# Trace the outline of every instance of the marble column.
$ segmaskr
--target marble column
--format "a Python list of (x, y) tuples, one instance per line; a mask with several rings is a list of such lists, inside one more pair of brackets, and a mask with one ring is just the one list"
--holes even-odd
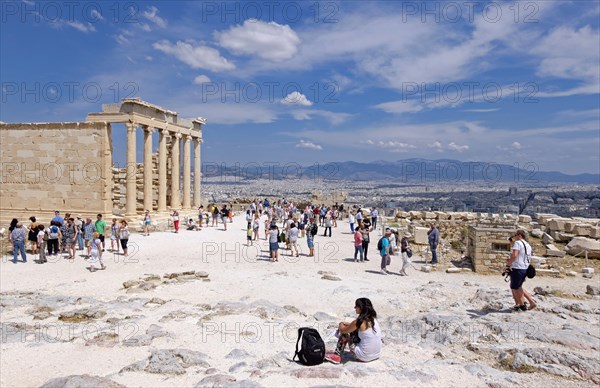
[(193, 137), (194, 151), (194, 208), (197, 209), (201, 204), (201, 161), (200, 157), (201, 155), (201, 151), (200, 147), (201, 139), (197, 137)]
[(180, 142), (181, 134), (177, 133), (172, 135), (172, 140), (171, 144), (172, 148), (171, 153), (171, 201), (170, 205), (171, 209), (181, 209), (180, 192)]
[(183, 198), (183, 209), (190, 210), (191, 190), (191, 167), (190, 163), (191, 159), (190, 150), (190, 143), (191, 135), (184, 135), (183, 140)]
[(153, 210), (153, 206), (152, 167), (152, 135), (154, 128), (147, 126), (142, 126), (144, 133), (144, 178), (144, 209), (152, 211)]
[(136, 165), (136, 135), (137, 123), (125, 123), (127, 131), (127, 143), (126, 164), (127, 162), (126, 171), (126, 216), (135, 216), (137, 212), (137, 202), (136, 175), (137, 170)]
[(167, 208), (166, 206), (167, 188), (167, 150), (166, 141), (168, 134), (167, 129), (161, 129), (159, 136), (159, 147), (158, 151), (159, 163), (159, 177), (158, 200), (158, 212), (166, 212)]

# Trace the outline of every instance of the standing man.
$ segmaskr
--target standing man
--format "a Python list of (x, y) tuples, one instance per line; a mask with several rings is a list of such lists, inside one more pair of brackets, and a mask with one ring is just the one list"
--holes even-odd
[(386, 228), (384, 237), (382, 237), (382, 242), (380, 251), (381, 259), (381, 273), (387, 275), (388, 273), (386, 267), (391, 264), (390, 255), (390, 248), (391, 248), (390, 244), (389, 239), (391, 235), (391, 230), (388, 228)]
[(516, 305), (512, 308), (516, 311), (525, 311), (528, 309), (526, 303), (522, 300), (525, 298), (530, 302), (529, 310), (536, 308), (536, 304), (531, 296), (522, 286), (526, 278), (526, 274), (529, 263), (529, 258), (532, 253), (532, 249), (530, 245), (525, 239), (526, 235), (524, 230), (518, 230), (513, 237), (514, 244), (513, 242), (511, 257), (507, 260), (507, 267), (511, 267), (510, 276), (510, 288)]
[(376, 230), (377, 226), (378, 215), (378, 211), (376, 207), (373, 207), (371, 211), (371, 221), (373, 229)]
[(437, 252), (437, 246), (439, 243), (439, 232), (434, 223), (432, 223), (431, 226), (430, 230), (427, 232), (428, 236), (428, 240), (432, 256), (431, 264), (433, 265), (437, 265), (438, 263)]
[(55, 210), (55, 217), (50, 221), (54, 221), (56, 226), (57, 225), (59, 228), (64, 224), (64, 220), (63, 217), (60, 216), (60, 212), (59, 210)]
[(10, 234), (10, 240), (13, 244), (13, 263), (17, 264), (17, 258), (20, 251), (22, 259), (23, 263), (27, 262), (25, 248), (25, 242), (26, 234), (21, 223), (17, 223), (16, 227), (12, 231)]
[(98, 237), (101, 242), (102, 248), (102, 252), (104, 252), (105, 248), (105, 242), (104, 233), (106, 225), (105, 221), (102, 218), (102, 214), (97, 214), (97, 220), (95, 223), (96, 230), (99, 235), (99, 237)]

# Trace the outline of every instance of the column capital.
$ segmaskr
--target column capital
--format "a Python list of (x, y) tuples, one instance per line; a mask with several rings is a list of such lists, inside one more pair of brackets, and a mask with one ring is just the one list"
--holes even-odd
[(134, 122), (126, 122), (125, 125), (127, 129), (127, 131), (135, 131), (137, 128), (138, 124)]
[(183, 138), (182, 137), (182, 134), (180, 133), (172, 133), (171, 136), (172, 137), (179, 139)]
[(156, 128), (146, 125), (141, 125), (142, 129), (147, 132), (152, 133), (156, 130)]

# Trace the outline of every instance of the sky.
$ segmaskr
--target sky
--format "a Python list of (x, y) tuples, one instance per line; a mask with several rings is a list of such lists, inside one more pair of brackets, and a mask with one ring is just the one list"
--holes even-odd
[[(230, 165), (252, 163), (299, 163), (303, 165), (351, 160), (363, 162), (417, 158), (491, 162), (521, 166), (533, 163), (542, 171), (559, 171), (570, 174), (600, 173), (600, 1), (536, 1), (508, 2), (466, 1), (345, 1), (303, 2), (281, 1), (214, 2), (144, 1), (24, 1), (0, 2), (0, 75), (2, 98), (0, 122), (84, 121), (88, 112), (100, 112), (102, 104), (119, 102), (121, 98), (138, 97), (189, 118), (204, 117), (202, 162)], [(115, 128), (115, 162), (125, 162), (125, 135)], [(139, 144), (138, 161), (142, 160), (143, 147)]]

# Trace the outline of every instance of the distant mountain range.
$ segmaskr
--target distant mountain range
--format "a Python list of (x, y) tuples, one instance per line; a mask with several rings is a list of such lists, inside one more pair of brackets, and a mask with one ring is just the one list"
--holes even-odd
[(230, 166), (211, 164), (203, 165), (203, 174), (204, 178), (224, 176), (234, 176), (240, 181), (247, 179), (256, 179), (260, 177), (266, 179), (293, 179), (297, 177), (322, 179), (327, 180), (355, 180), (360, 181), (373, 180), (377, 181), (388, 180), (397, 183), (401, 182), (415, 184), (433, 184), (437, 182), (468, 182), (472, 181), (492, 183), (509, 183), (514, 181), (515, 185), (546, 183), (563, 183), (600, 184), (600, 174), (584, 174), (570, 175), (554, 171), (539, 171), (538, 165), (531, 163), (510, 165), (484, 162), (465, 162), (448, 159), (433, 160), (414, 158), (395, 161), (378, 161), (363, 163), (350, 161), (321, 164), (315, 164), (311, 166), (300, 166), (292, 163), (268, 164), (251, 163), (244, 165)]

